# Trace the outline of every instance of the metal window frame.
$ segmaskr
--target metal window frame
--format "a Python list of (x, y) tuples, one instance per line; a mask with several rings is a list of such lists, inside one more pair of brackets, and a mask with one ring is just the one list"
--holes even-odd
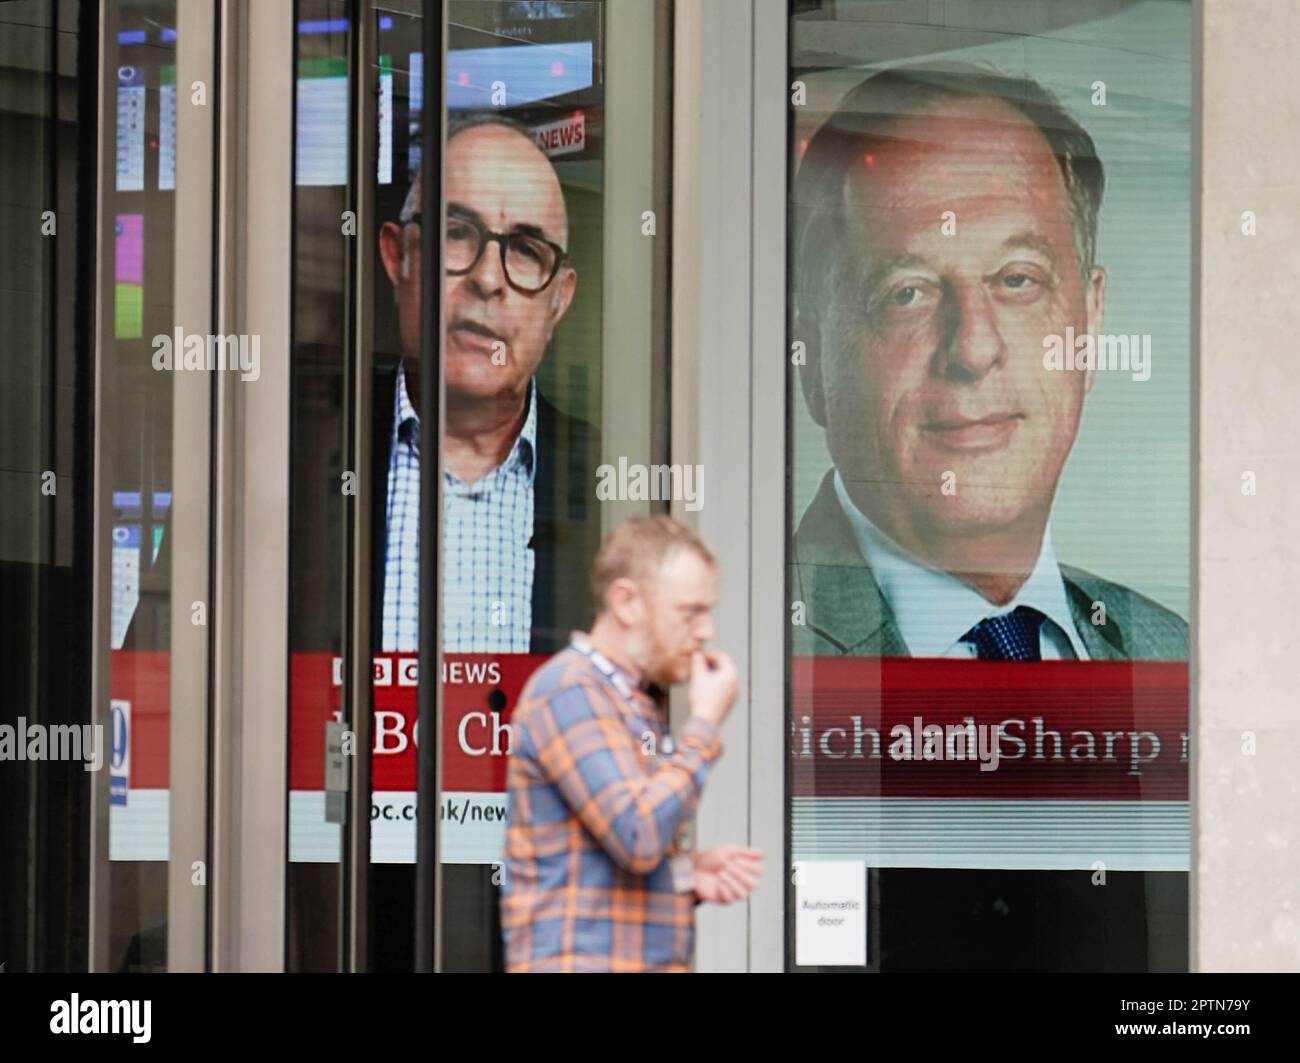
[(368, 886), (370, 862), (372, 656), (375, 644), (371, 629), (371, 504), (375, 485), (370, 482), (373, 367), (374, 280), (373, 261), (377, 229), (375, 213), (375, 168), (378, 118), (376, 102), (377, 36), (375, 0), (355, 0), (348, 12), (354, 19), (350, 41), (349, 78), (352, 112), (352, 151), (349, 180), (357, 226), (348, 278), (350, 285), (346, 359), (349, 382), (345, 390), (345, 421), (349, 435), (345, 467), (357, 471), (355, 492), (350, 495), (343, 556), (345, 599), (344, 699), (348, 709), (346, 720), (354, 735), (354, 748), (365, 753), (352, 757), (344, 845), (342, 915), (343, 968), (353, 973), (368, 970)]
[[(789, 360), (787, 312), (787, 231), (788, 19), (786, 10), (755, 0), (753, 105), (754, 115), (752, 214), (755, 224), (751, 280), (753, 336), (769, 338), (761, 351), (755, 349), (752, 367), (753, 425), (785, 426)], [(750, 672), (751, 689), (764, 692), (756, 705), (750, 748), (750, 771), (753, 779), (786, 778), (786, 677), (787, 439), (783, 426), (781, 431), (752, 431), (750, 477), (752, 505), (750, 588), (752, 662)], [(788, 843), (786, 788), (750, 785), (751, 842), (768, 853), (766, 881), (751, 903), (749, 970), (779, 973), (785, 969), (785, 866)]]
[[(117, 24), (115, 6), (107, 0), (99, 0), (98, 81), (96, 188), (96, 238), (92, 487), (93, 501), (90, 688), (92, 696), (91, 721), (104, 734), (111, 734), (111, 612), (112, 564), (111, 531), (112, 495), (108, 464), (108, 448), (103, 436), (103, 397), (105, 390), (105, 347), (112, 342), (112, 305), (103, 264), (114, 251), (114, 227), (105, 208), (106, 174), (113, 163), (108, 154), (110, 117), (116, 113), (115, 96), (110, 102), (108, 90), (108, 43), (116, 40)], [(91, 798), (88, 943), (87, 970), (92, 973), (108, 970), (110, 962), (111, 874), (109, 841), (110, 819), (109, 780), (104, 771), (92, 775)]]
[(288, 789), (290, 402), (291, 269), (293, 176), (294, 16), (292, 0), (223, 0), (222, 179), (219, 204), (219, 318), (222, 329), (261, 337), (261, 374), (256, 381), (227, 380), (217, 397), (214, 579), (219, 605), (214, 642), (214, 675), (211, 969), (281, 972), (285, 970)]
[[(621, 0), (603, 10), (604, 28), (603, 262), (601, 320), (601, 461), (616, 466), (620, 458), (650, 465), (666, 461), (668, 423), (670, 304), (669, 252), (660, 250), (659, 241), (671, 235), (671, 187), (672, 5), (658, 0)], [(647, 516), (661, 508), (651, 500), (605, 499), (600, 504), (601, 538), (626, 519)], [(662, 236), (646, 239), (640, 220), (646, 210), (652, 211)], [(583, 593), (585, 574), (574, 574), (575, 591)]]
[[(167, 962), (169, 972), (207, 969), (208, 835), (210, 689), (209, 678), (209, 640), (218, 609), (212, 595), (211, 572), (214, 373), (177, 373), (173, 379), (172, 501), (168, 533), (171, 537), (169, 807)], [(215, 127), (221, 105), (216, 53), (217, 6), (215, 0), (193, 0), (177, 6), (176, 182), (174, 205), (174, 320), (187, 334), (211, 335), (215, 330), (215, 198), (218, 181)], [(195, 106), (185, 88), (201, 81), (206, 87), (207, 105)], [(207, 623), (195, 625), (192, 609), (203, 602)]]
[[(722, 600), (716, 614), (717, 644), (733, 655), (742, 681), (740, 701), (722, 730), (726, 752), (713, 772), (697, 817), (698, 846), (744, 841), (766, 853), (761, 886), (745, 905), (699, 908), (696, 965), (702, 971), (783, 971), (786, 837), (784, 789), (771, 781), (784, 778), (785, 632), (784, 628), (786, 317), (786, 9), (763, 0), (676, 0), (674, 67), (672, 314), (672, 461), (703, 464), (708, 491), (698, 514), (674, 504), (674, 515), (694, 524), (708, 543), (721, 544)], [(675, 721), (685, 705), (674, 702)]]
[[(442, 787), (440, 741), (443, 725), (442, 656), (442, 511), (443, 428), (445, 417), (443, 285), (440, 278), (443, 255), (443, 225), (437, 225), (437, 239), (422, 239), (421, 423), (437, 430), (422, 432), (420, 516), (419, 644), (418, 727), (424, 739), (417, 748), (417, 807), (427, 811), (416, 821), (415, 972), (433, 974), (442, 968), (442, 884), (439, 821)], [(447, 124), (444, 88), (446, 76), (447, 0), (425, 0), (423, 35), (424, 57), (436, 56), (438, 61), (425, 63), (421, 171), (422, 199), (427, 215), (429, 202), (437, 202), (437, 218), (445, 214), (444, 152)], [(430, 136), (433, 114), (437, 115), (438, 136)]]
[[(91, 542), (91, 723), (102, 728), (100, 734), (110, 734), (109, 700), (112, 696), (113, 557), (112, 536), (113, 489), (108, 473), (108, 447), (104, 440), (104, 350), (111, 341), (109, 302), (107, 298), (107, 264), (113, 252), (113, 227), (104, 208), (104, 165), (108, 158), (109, 137), (117, 127), (108, 125), (116, 112), (117, 96), (109, 106), (108, 41), (117, 39), (117, 14), (109, 0), (99, 0), (99, 113), (96, 117), (95, 188), (95, 339), (94, 454), (92, 458), (94, 502)], [(90, 787), (90, 917), (88, 921), (86, 968), (90, 972), (107, 971), (109, 964), (109, 925), (112, 914), (112, 871), (109, 861), (109, 773), (95, 771)]]

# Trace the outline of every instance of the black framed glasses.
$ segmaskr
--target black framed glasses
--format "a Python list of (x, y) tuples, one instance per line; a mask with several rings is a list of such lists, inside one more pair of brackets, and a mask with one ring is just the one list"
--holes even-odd
[[(520, 231), (506, 233), (490, 231), (476, 217), (457, 214), (447, 216), (444, 238), (444, 270), (452, 276), (464, 275), (475, 268), (488, 245), (495, 242), (499, 247), (505, 279), (512, 288), (524, 294), (537, 294), (549, 285), (567, 259), (567, 252), (559, 245), (535, 233)], [(422, 214), (417, 212), (408, 220), (422, 225)]]

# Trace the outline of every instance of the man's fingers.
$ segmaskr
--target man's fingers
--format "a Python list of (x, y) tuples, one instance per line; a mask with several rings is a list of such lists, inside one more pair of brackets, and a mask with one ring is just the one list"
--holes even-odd
[(747, 890), (752, 891), (758, 884), (760, 876), (757, 871), (743, 866), (729, 865), (726, 871), (731, 880), (739, 882), (746, 886)]
[(726, 880), (720, 871), (715, 877), (715, 881), (718, 899), (720, 903), (728, 904), (733, 902), (736, 898), (735, 893), (735, 887)]
[(737, 890), (741, 896), (747, 896), (752, 892), (758, 879), (752, 879), (748, 876), (738, 873), (730, 868), (726, 868), (718, 874), (720, 881), (725, 881), (733, 890)]
[(725, 873), (725, 881), (732, 891), (740, 891), (732, 900), (739, 899), (753, 892), (761, 878), (762, 864), (762, 851), (733, 843), (725, 843), (699, 854), (720, 878)]
[(763, 854), (762, 850), (748, 847), (735, 843), (724, 843), (713, 850), (726, 855), (728, 859), (737, 858), (743, 858), (761, 861)]

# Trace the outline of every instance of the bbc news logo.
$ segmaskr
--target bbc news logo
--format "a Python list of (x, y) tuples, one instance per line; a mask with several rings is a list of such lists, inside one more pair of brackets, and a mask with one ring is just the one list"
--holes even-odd
[[(371, 683), (373, 687), (416, 687), (419, 683), (418, 655), (375, 655), (372, 660)], [(465, 661), (444, 659), (442, 663), (442, 683), (454, 685), (499, 685), (501, 681), (500, 663), (496, 661)], [(339, 688), (343, 685), (343, 657), (332, 657), (332, 685)]]

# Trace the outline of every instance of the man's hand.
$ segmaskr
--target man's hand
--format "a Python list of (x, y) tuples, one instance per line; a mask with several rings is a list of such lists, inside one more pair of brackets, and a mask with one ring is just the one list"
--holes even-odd
[(739, 680), (734, 664), (726, 654), (718, 651), (698, 652), (693, 655), (691, 674), (688, 689), (688, 702), (691, 716), (700, 718), (716, 726), (720, 726), (731, 710), (737, 696)]
[(762, 851), (734, 844), (727, 844), (694, 854), (695, 893), (702, 901), (720, 904), (730, 904), (748, 897), (757, 885), (761, 872)]

